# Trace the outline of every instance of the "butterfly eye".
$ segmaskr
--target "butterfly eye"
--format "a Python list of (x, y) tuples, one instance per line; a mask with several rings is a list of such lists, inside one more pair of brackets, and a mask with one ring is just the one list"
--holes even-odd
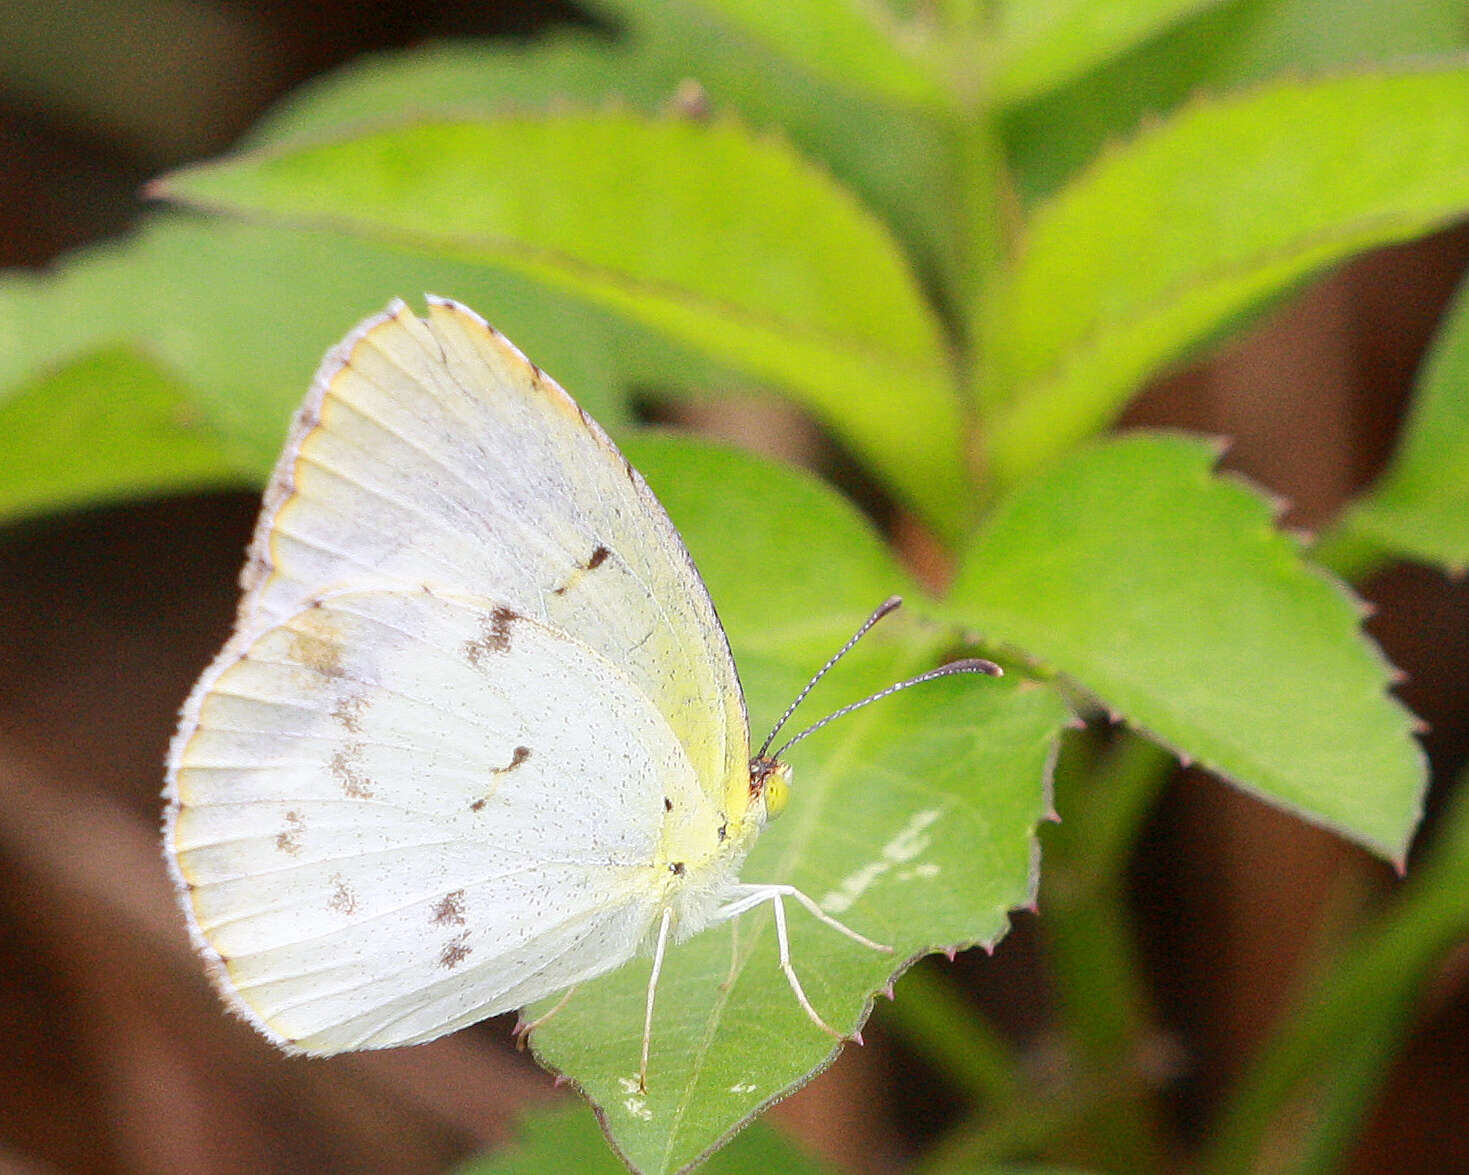
[(780, 815), (785, 809), (789, 801), (791, 769), (789, 765), (783, 762), (777, 762), (765, 780), (764, 792), (767, 819), (772, 819)]

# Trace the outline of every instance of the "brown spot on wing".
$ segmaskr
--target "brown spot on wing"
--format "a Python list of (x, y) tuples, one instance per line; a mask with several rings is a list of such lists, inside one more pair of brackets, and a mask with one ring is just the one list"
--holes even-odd
[(465, 642), (462, 648), (463, 655), (471, 666), (478, 667), (484, 658), (495, 653), (502, 653), (509, 650), (511, 625), (522, 616), (509, 607), (499, 606), (481, 620), (480, 633), (477, 638)]
[(369, 704), (369, 700), (365, 694), (350, 694), (338, 698), (330, 716), (345, 730), (351, 733), (360, 733), (362, 716)]
[(275, 837), (275, 843), (277, 850), (283, 853), (294, 856), (299, 854), (301, 848), (299, 836), (305, 825), (304, 819), (299, 812), (292, 810), (285, 814), (286, 827)]
[(431, 910), (431, 922), (436, 925), (465, 925), (465, 890), (459, 889), (445, 895)]
[(340, 784), (344, 795), (351, 799), (367, 799), (373, 796), (373, 783), (363, 769), (361, 761), (364, 746), (357, 742), (346, 742), (336, 751), (327, 768)]
[(554, 589), (552, 594), (560, 596), (565, 594), (580, 583), (588, 573), (602, 566), (612, 554), (611, 550), (600, 542), (593, 550), (585, 562), (578, 564), (563, 584)]
[(468, 945), (469, 934), (466, 930), (445, 944), (439, 956), (439, 965), (447, 970), (451, 970), (459, 965), (472, 953), (472, 949)]
[[(498, 778), (516, 769), (531, 757), (532, 752), (530, 748), (525, 746), (516, 746), (513, 751), (511, 760), (505, 767), (492, 769), (492, 775)], [(486, 795), (477, 799), (470, 804), (471, 810), (477, 812), (482, 810), (485, 806), (489, 797), (494, 794), (496, 788), (493, 784)]]
[(333, 892), (327, 903), (328, 908), (344, 916), (350, 916), (356, 912), (358, 904), (358, 900), (356, 895), (342, 875), (336, 874), (330, 878), (333, 885)]

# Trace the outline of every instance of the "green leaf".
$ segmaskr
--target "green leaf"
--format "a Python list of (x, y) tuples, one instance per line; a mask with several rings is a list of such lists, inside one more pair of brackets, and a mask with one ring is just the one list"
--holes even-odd
[(1028, 202), (1052, 194), (1109, 143), (1132, 135), (1143, 121), (1160, 117), (1199, 93), (1222, 93), (1288, 74), (1295, 77), (1376, 66), (1416, 64), (1469, 47), (1469, 22), (1464, 21), (1462, 0), (1418, 0), (1410, 5), (1388, 0), (1233, 0), (1208, 7), (1127, 53), (1028, 104), (1006, 111), (1005, 132), (1020, 192)]
[(1220, 5), (1225, 0), (1146, 0), (1124, 4), (1098, 3), (1094, 0), (1012, 0), (1001, 7), (995, 21), (996, 97), (1003, 103), (1019, 102), (1052, 88), (1120, 54), (1182, 20)]
[(807, 0), (799, 4), (772, 4), (765, 0), (597, 0), (592, 7), (622, 13), (653, 35), (679, 32), (695, 19), (755, 40), (807, 71), (849, 89), (891, 101), (916, 104), (937, 103), (945, 97), (935, 70), (929, 63), (902, 50), (903, 43), (921, 43), (922, 28), (899, 26), (891, 11), (880, 4), (853, 4), (848, 0)]
[(1410, 417), (1389, 468), (1362, 501), (1349, 511), (1342, 524), (1347, 533), (1369, 540), (1379, 548), (1460, 574), (1469, 566), (1469, 284), (1465, 284), (1445, 320), (1422, 372)]
[(953, 592), (951, 611), (995, 640), (1012, 644), (1080, 682), (1126, 719), (1245, 789), (1400, 862), (1421, 813), (1426, 764), (1411, 732), (1412, 718), (1387, 692), (1390, 669), (1360, 631), (1358, 609), (1344, 588), (1304, 562), (1293, 540), (1273, 530), (1268, 504), (1243, 484), (1212, 476), (1213, 447), (1179, 437), (1133, 436), (1077, 453), (997, 506), (967, 554)]
[(665, 5), (656, 23), (644, 22), (615, 39), (567, 28), (522, 43), (499, 40), (439, 43), (412, 50), (369, 55), (297, 88), (253, 130), (246, 145), (259, 146), (292, 138), (338, 136), (347, 128), (441, 115), (599, 107), (616, 100), (649, 115), (668, 110), (683, 85), (696, 78), (713, 110), (734, 110), (755, 129), (778, 131), (857, 193), (893, 229), (924, 272), (943, 272), (954, 264), (953, 227), (947, 202), (934, 196), (953, 189), (952, 165), (940, 124), (914, 108), (877, 103), (805, 72), (801, 62), (783, 57), (698, 11)]
[(1276, 85), (1237, 99), (1197, 104), (1103, 160), (1033, 216), (989, 326), (999, 361), (988, 407), (994, 414), (987, 440), (989, 467), (1002, 482), (1015, 480), (1110, 421), (1148, 376), (1238, 316), (1322, 267), (1373, 245), (1420, 235), (1469, 207), (1469, 71), (1456, 69)]
[(181, 492), (247, 483), (250, 473), (231, 446), (194, 412), (192, 391), (153, 362), (129, 349), (114, 348), (87, 355), (0, 398), (0, 523), (78, 504), (123, 500), (144, 494)]
[[(381, 248), (354, 237), (175, 217), (157, 218), (129, 239), (73, 254), (49, 274), (13, 273), (0, 276), (0, 395), (16, 395), (22, 386), (37, 383), (36, 410), (46, 414), (44, 383), (55, 370), (100, 350), (122, 346), (161, 364), (181, 414), (197, 423), (193, 433), (168, 434), (183, 447), (177, 461), (189, 462), (191, 439), (202, 431), (226, 448), (242, 477), (262, 479), (279, 452), (289, 414), (302, 399), (320, 358), (354, 323), (398, 294), (413, 299), (425, 290), (453, 296), (472, 304), (568, 387), (588, 410), (616, 433), (627, 417), (626, 395), (630, 387), (708, 386), (727, 378), (716, 368), (602, 311), (551, 293), (516, 275)], [(112, 432), (125, 428), (105, 381), (75, 386), (55, 411), (79, 422), (76, 432), (0, 430), (0, 468), (14, 468), (13, 506), (36, 510), (83, 504), (94, 488), (73, 467), (109, 464)], [(161, 434), (151, 460), (133, 465), (129, 487), (139, 496), (179, 489)]]
[[(788, 902), (793, 963), (814, 1006), (835, 1027), (851, 1033), (866, 1017), (870, 999), (916, 956), (948, 945), (995, 942), (1007, 928), (1007, 911), (1032, 899), (1035, 881), (1033, 828), (1045, 809), (1047, 768), (1067, 711), (1053, 691), (1009, 678), (998, 681), (949, 678), (886, 699), (804, 742), (791, 755), (795, 773), (790, 810), (763, 832), (740, 875), (747, 882), (789, 882), (853, 928), (897, 948), (889, 955), (854, 943)], [(646, 1173), (682, 1170), (832, 1060), (837, 1046), (802, 1013), (778, 967), (771, 913), (762, 907), (725, 926), (712, 927), (669, 952), (658, 988), (647, 1094), (636, 1091), (649, 961), (643, 958), (577, 991), (565, 1008), (532, 1036), (543, 1063), (569, 1076), (597, 1106), (614, 1144), (635, 1168)], [(686, 536), (729, 630), (758, 739), (808, 677), (884, 596), (906, 581), (869, 528), (828, 490), (794, 473), (718, 448), (652, 436), (628, 449)], [(820, 687), (797, 721), (807, 721), (935, 661), (944, 632), (900, 615), (880, 625)]]
[(957, 524), (963, 498), (959, 409), (938, 327), (899, 251), (880, 223), (779, 140), (754, 138), (733, 122), (652, 121), (616, 113), (493, 121), (431, 122), (371, 133), (339, 142), (249, 155), (176, 173), (159, 184), (162, 194), (212, 209), (347, 230), (376, 241), (519, 273), (607, 308), (784, 389), (814, 410), (912, 502), (950, 530)]
[[(579, 1175), (626, 1175), (627, 1168), (610, 1149), (592, 1114), (583, 1106), (568, 1106), (526, 1115), (521, 1124), (518, 1142), (500, 1151), (471, 1160), (455, 1169), (454, 1175), (539, 1175), (553, 1171), (575, 1172)], [(753, 1172), (778, 1172), (782, 1175), (820, 1175), (828, 1169), (807, 1157), (774, 1130), (758, 1123), (713, 1157), (701, 1169), (702, 1175), (749, 1175)]]

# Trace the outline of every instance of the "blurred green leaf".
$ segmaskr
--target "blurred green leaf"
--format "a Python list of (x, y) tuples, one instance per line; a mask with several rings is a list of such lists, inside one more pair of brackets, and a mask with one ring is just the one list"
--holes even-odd
[[(578, 1175), (626, 1175), (627, 1167), (611, 1150), (593, 1115), (583, 1105), (542, 1111), (526, 1115), (522, 1121), (517, 1142), (497, 1152), (477, 1158), (454, 1169), (453, 1175), (543, 1175), (547, 1172), (574, 1172)], [(814, 1162), (769, 1126), (757, 1122), (709, 1159), (699, 1170), (705, 1175), (749, 1175), (768, 1172), (783, 1175), (819, 1175), (832, 1169)]]
[(1389, 468), (1367, 494), (1343, 519), (1343, 530), (1392, 553), (1433, 564), (1457, 575), (1469, 567), (1469, 286), (1465, 284), (1446, 317), (1424, 367), (1406, 427)]
[[(200, 422), (231, 454), (240, 477), (262, 480), (278, 454), (290, 413), (301, 400), (325, 350), (361, 317), (381, 309), (394, 294), (416, 299), (424, 290), (455, 297), (473, 305), (570, 389), (587, 409), (616, 433), (627, 418), (630, 387), (715, 386), (729, 379), (719, 368), (586, 303), (561, 297), (520, 276), (375, 246), (356, 237), (172, 216), (155, 219), (130, 238), (73, 254), (48, 274), (12, 273), (0, 276), (0, 396), (11, 395), (101, 348), (121, 346), (151, 357), (166, 371), (183, 415)], [(0, 466), (17, 468), (30, 487), (12, 489), (12, 503), (35, 510), (85, 504), (94, 487), (74, 477), (71, 465), (99, 462), (118, 423), (108, 382), (100, 377), (88, 385), (83, 367), (66, 393), (65, 413), (92, 421), (79, 434), (0, 432)], [(162, 446), (136, 470), (131, 486), (140, 495), (177, 489)], [(188, 453), (189, 437), (180, 431), (175, 438)], [(48, 392), (37, 383), (39, 411)]]
[(1360, 612), (1345, 589), (1305, 563), (1293, 541), (1273, 529), (1267, 503), (1243, 484), (1211, 475), (1214, 448), (1182, 437), (1135, 436), (1083, 450), (998, 505), (967, 554), (953, 591), (951, 613), (1071, 676), (1132, 723), (1259, 797), (1316, 821), (1399, 863), (1421, 813), (1426, 764), (1411, 732), (1412, 716), (1388, 695), (1389, 667), (1360, 631)]
[(995, 21), (996, 95), (1004, 103), (1019, 102), (1050, 89), (1122, 53), (1181, 20), (1220, 5), (1225, 0), (1146, 0), (1124, 4), (1099, 3), (1095, 0), (1011, 0), (1001, 5)]
[(548, 31), (527, 42), (493, 39), (435, 42), (417, 48), (371, 53), (309, 80), (287, 94), (252, 127), (242, 146), (250, 150), (293, 141), (338, 137), (347, 131), (417, 120), (427, 116), (476, 115), (546, 109), (555, 104), (593, 105), (611, 100), (631, 102), (650, 113), (674, 97), (681, 74), (663, 59), (640, 51), (641, 46), (581, 28)]
[(776, 138), (754, 138), (732, 121), (707, 125), (608, 114), (417, 124), (333, 143), (264, 152), (177, 172), (158, 185), (163, 195), (216, 210), (347, 230), (373, 240), (514, 271), (607, 308), (785, 389), (808, 406), (888, 478), (896, 491), (950, 531), (956, 527), (963, 501), (959, 406), (938, 325), (887, 230), (847, 194)]
[(694, 20), (752, 38), (805, 70), (852, 90), (903, 103), (936, 103), (944, 97), (936, 70), (922, 59), (904, 51), (903, 44), (921, 44), (925, 30), (915, 26), (899, 26), (891, 11), (880, 4), (853, 4), (848, 0), (806, 0), (798, 4), (772, 4), (765, 0), (594, 0), (593, 8), (625, 15), (641, 30), (654, 36), (676, 34)]
[(100, 503), (165, 492), (181, 492), (249, 483), (251, 474), (233, 447), (196, 413), (194, 392), (155, 363), (129, 349), (116, 348), (92, 352), (0, 398), (0, 452), (0, 523), (82, 503)]
[(1130, 137), (1146, 119), (1157, 119), (1200, 93), (1218, 94), (1285, 75), (1295, 77), (1371, 66), (1406, 65), (1456, 53), (1469, 46), (1469, 28), (1461, 0), (1352, 0), (1236, 0), (1208, 8), (1058, 89), (1005, 113), (1006, 134), (1020, 192), (1030, 202), (1055, 192), (1108, 143)]
[(1099, 163), (1033, 216), (989, 326), (1002, 366), (993, 374), (987, 447), (990, 469), (1003, 483), (1015, 480), (1109, 422), (1147, 377), (1235, 317), (1320, 268), (1370, 246), (1419, 236), (1469, 207), (1469, 70), (1451, 69), (1392, 76), (1370, 75), (1275, 85), (1236, 99), (1195, 104)]
[[(897, 948), (887, 955), (852, 942), (788, 903), (794, 965), (813, 1004), (836, 1028), (853, 1032), (866, 1017), (870, 999), (915, 957), (943, 946), (996, 941), (1007, 928), (1007, 911), (1030, 900), (1035, 889), (1033, 830), (1045, 807), (1045, 777), (1066, 710), (1053, 691), (1018, 681), (951, 678), (894, 696), (807, 740), (794, 752), (791, 810), (764, 830), (741, 874), (745, 882), (789, 881), (855, 929)], [(643, 959), (580, 989), (562, 1011), (533, 1035), (532, 1045), (545, 1064), (569, 1076), (598, 1105), (614, 1142), (636, 1169), (648, 1173), (680, 1170), (832, 1060), (837, 1046), (802, 1013), (777, 965), (772, 917), (764, 907), (671, 949), (659, 984), (647, 1094), (636, 1091), (649, 960)], [(722, 449), (651, 437), (628, 448), (686, 537), (728, 628), (759, 738), (813, 670), (849, 635), (867, 612), (905, 578), (864, 523), (831, 492), (796, 474)], [(894, 617), (873, 633), (820, 688), (797, 722), (810, 719), (935, 661), (943, 631)]]

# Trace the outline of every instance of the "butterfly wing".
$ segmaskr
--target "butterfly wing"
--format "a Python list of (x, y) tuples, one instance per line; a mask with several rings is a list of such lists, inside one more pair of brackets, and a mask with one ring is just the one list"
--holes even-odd
[(744, 702), (723, 628), (679, 535), (652, 493), (603, 432), (563, 390), (473, 312), (450, 301), (431, 298), (423, 321), (400, 302), (364, 324), (327, 357), (295, 422), (290, 442), (272, 478), (246, 570), (242, 625), (277, 624), (322, 592), (368, 586), (415, 590), (422, 585), (494, 598), (523, 615), (557, 626), (620, 667), (666, 718), (712, 798), (738, 823), (747, 805), (749, 747)]
[(634, 953), (657, 913), (668, 874), (660, 849), (665, 813), (709, 806), (681, 743), (643, 689), (612, 662), (566, 634), (508, 606), (420, 590), (329, 595), (258, 634), (237, 637), (198, 684), (171, 752), (168, 848), (194, 935), (227, 999), (268, 1036), (294, 1050), (323, 1053), (417, 1042), (516, 1007), (617, 966)]

